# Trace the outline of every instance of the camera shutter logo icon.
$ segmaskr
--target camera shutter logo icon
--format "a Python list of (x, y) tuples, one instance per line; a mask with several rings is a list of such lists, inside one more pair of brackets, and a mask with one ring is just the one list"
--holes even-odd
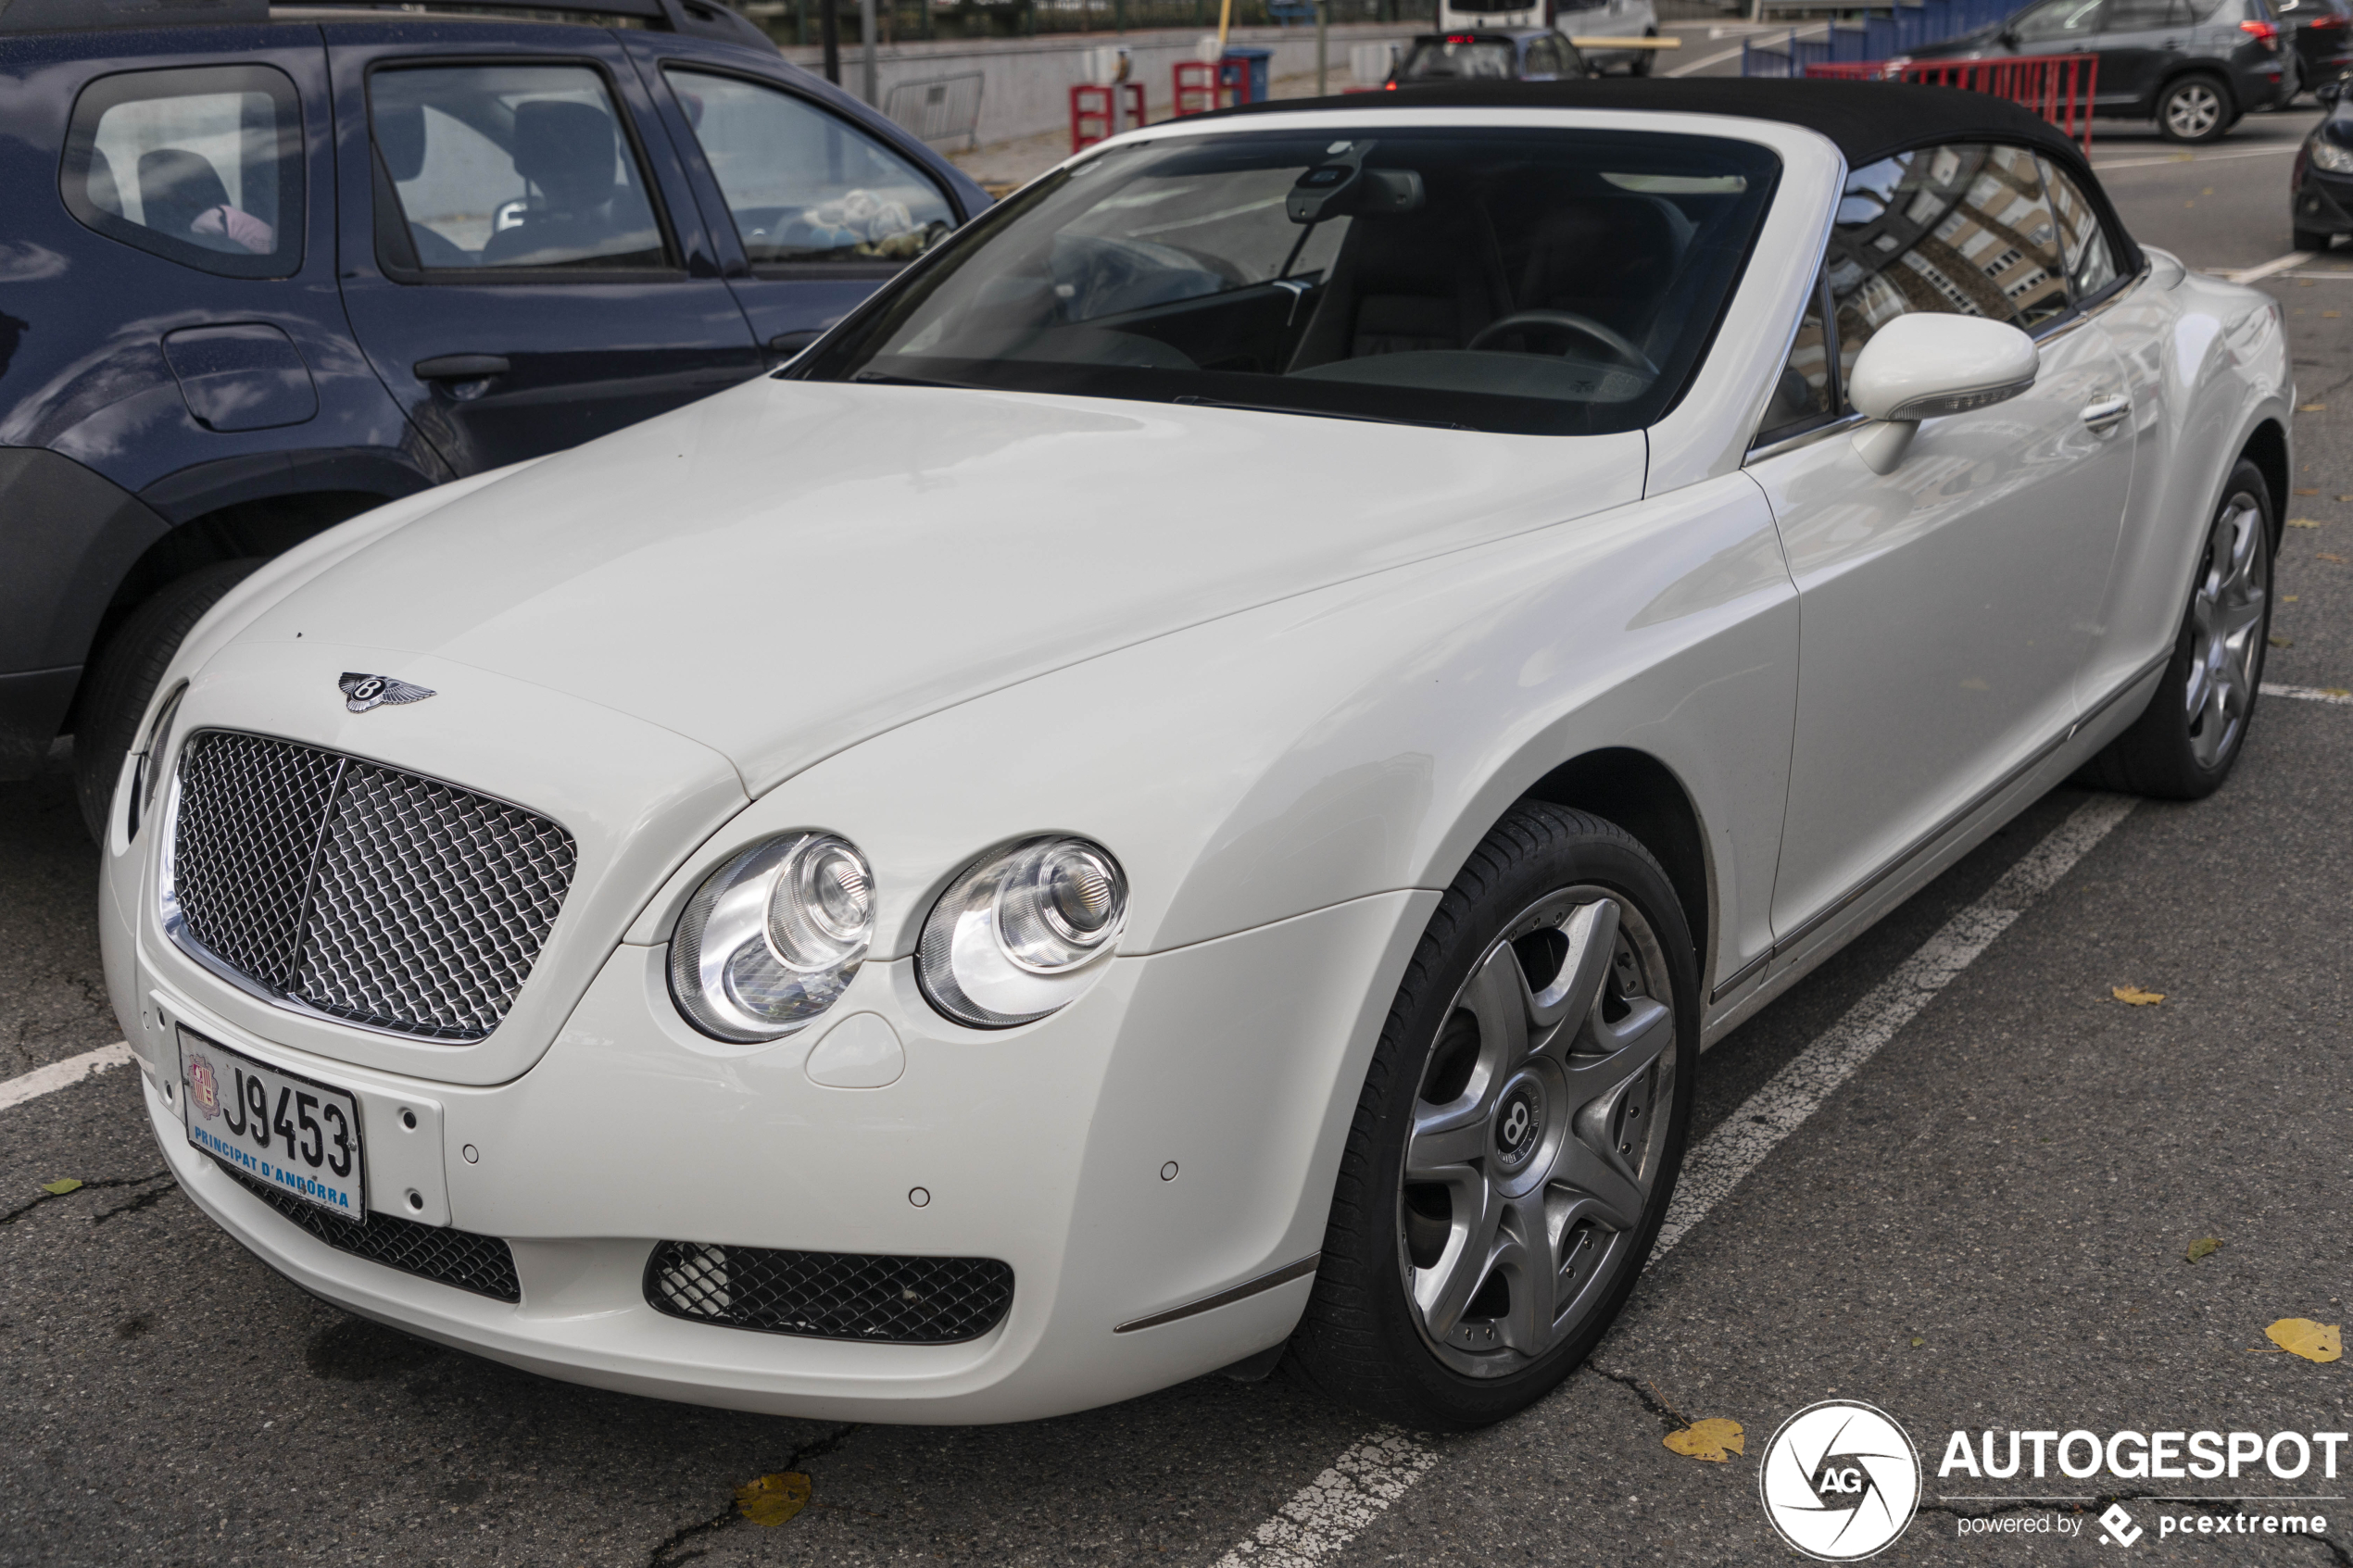
[(1793, 1549), (1819, 1562), (1854, 1562), (1875, 1555), (1899, 1538), (1914, 1515), (1922, 1487), (1918, 1452), (1902, 1428), (1881, 1411), (1858, 1401), (1828, 1400), (1806, 1408), (1786, 1421), (1768, 1442), (1759, 1474), (1760, 1493), (1768, 1519)]

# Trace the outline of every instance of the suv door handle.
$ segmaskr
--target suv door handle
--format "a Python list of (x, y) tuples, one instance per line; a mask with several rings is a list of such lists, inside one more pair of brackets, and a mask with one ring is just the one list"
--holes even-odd
[(460, 380), (477, 380), (509, 373), (510, 367), (509, 359), (501, 356), (483, 354), (453, 354), (426, 358), (413, 363), (412, 373), (419, 381)]
[(2129, 396), (2116, 395), (2097, 399), (2082, 407), (2080, 416), (2083, 424), (2097, 433), (2105, 434), (2124, 421), (2131, 412), (2132, 402)]

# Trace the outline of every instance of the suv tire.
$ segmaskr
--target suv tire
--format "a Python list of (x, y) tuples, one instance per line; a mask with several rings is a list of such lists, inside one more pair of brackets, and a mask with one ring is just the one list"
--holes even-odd
[(75, 734), (74, 764), (79, 802), (86, 828), (94, 841), (104, 844), (107, 817), (124, 759), (137, 738), (138, 729), (157, 684), (189, 631), (228, 592), (264, 563), (264, 557), (218, 562), (170, 583), (133, 610), (106, 646), (85, 689)]
[(2160, 91), (2155, 106), (2155, 121), (2162, 138), (2188, 144), (2204, 144), (2219, 140), (2238, 119), (2227, 84), (2215, 76), (2195, 72), (2174, 80)]

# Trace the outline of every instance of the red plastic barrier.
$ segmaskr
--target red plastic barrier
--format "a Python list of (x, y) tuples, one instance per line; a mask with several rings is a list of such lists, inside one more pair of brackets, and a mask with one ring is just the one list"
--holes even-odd
[(1146, 99), (1144, 84), (1133, 82), (1114, 84), (1075, 84), (1071, 89), (1071, 149), (1074, 154), (1129, 129), (1139, 127), (1146, 122)]
[(1806, 66), (1807, 78), (1883, 80), (1953, 87), (2002, 96), (2045, 118), (2071, 138), (2078, 139), (2088, 156), (2092, 138), (2092, 119), (2099, 57), (2091, 52), (2064, 55), (1992, 59), (1905, 61), (1892, 69), (1884, 61), (1821, 63)]
[(1214, 62), (1179, 61), (1173, 68), (1174, 117), (1184, 117), (1207, 112), (1215, 108), (1251, 103), (1250, 61), (1226, 56)]

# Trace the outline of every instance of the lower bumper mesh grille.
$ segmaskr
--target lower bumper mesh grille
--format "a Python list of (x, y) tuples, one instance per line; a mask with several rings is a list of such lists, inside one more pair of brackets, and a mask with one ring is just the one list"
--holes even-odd
[(425, 1224), (375, 1212), (363, 1223), (344, 1219), (309, 1202), (277, 1190), (217, 1160), (216, 1165), (290, 1222), (326, 1245), (368, 1261), (472, 1293), (510, 1303), (521, 1301), (520, 1283), (510, 1247), (503, 1239)]
[(1013, 1297), (1013, 1276), (1009, 1264), (990, 1259), (832, 1254), (664, 1241), (654, 1249), (645, 1275), (645, 1298), (656, 1310), (681, 1319), (775, 1333), (837, 1339), (910, 1344), (948, 1344), (976, 1338), (1002, 1321)]

